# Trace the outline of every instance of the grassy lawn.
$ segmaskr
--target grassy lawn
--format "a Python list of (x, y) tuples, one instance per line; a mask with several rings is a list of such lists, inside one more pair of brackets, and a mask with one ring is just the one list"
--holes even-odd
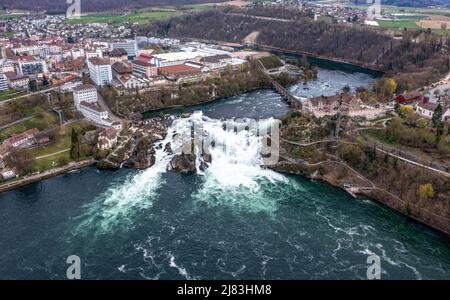
[(410, 29), (420, 29), (421, 27), (415, 23), (417, 21), (414, 19), (408, 19), (388, 20), (382, 20), (378, 19), (376, 20), (380, 27), (385, 28), (397, 28), (401, 29), (405, 28)]
[(44, 130), (48, 128), (48, 127), (52, 125), (56, 125), (59, 123), (59, 119), (57, 115), (53, 113), (48, 112), (44, 112), (36, 117), (18, 124), (8, 127), (4, 129), (0, 130), (0, 140), (3, 140), (15, 134), (21, 133), (29, 129), (36, 128), (40, 130)]
[(136, 11), (124, 14), (95, 14), (84, 16), (78, 19), (71, 19), (66, 21), (72, 24), (100, 23), (120, 23), (129, 22), (143, 24), (153, 21), (165, 18), (169, 18), (180, 14), (180, 12), (172, 11)]
[(19, 95), (26, 93), (24, 92), (19, 92), (13, 89), (10, 89), (0, 92), (0, 101), (6, 100), (14, 97), (21, 96)]
[(260, 59), (261, 63), (263, 64), (266, 69), (271, 69), (278, 68), (284, 65), (282, 63), (277, 56), (273, 55), (270, 56), (264, 57)]
[(36, 148), (30, 150), (32, 156), (37, 157), (44, 156), (55, 153), (57, 154), (46, 157), (40, 158), (35, 160), (33, 167), (34, 170), (44, 171), (52, 168), (61, 166), (71, 161), (73, 161), (70, 157), (70, 151), (67, 151), (60, 153), (56, 153), (68, 149), (71, 145), (71, 136), (72, 128), (76, 128), (80, 132), (84, 121), (82, 121), (64, 125), (60, 130), (55, 142), (49, 145)]
[(201, 4), (190, 4), (182, 6), (183, 8), (188, 9), (204, 10), (207, 9), (211, 8), (214, 6), (211, 4), (203, 4), (199, 3)]
[(71, 161), (70, 155), (70, 151), (69, 151), (62, 153), (58, 154), (48, 157), (37, 160), (36, 159), (33, 166), (33, 170), (40, 171), (44, 171), (49, 170), (56, 167), (60, 167), (66, 164)]

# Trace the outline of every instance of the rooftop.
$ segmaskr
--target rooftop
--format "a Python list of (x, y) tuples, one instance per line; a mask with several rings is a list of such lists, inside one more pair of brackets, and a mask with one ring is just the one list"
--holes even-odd
[(89, 59), (89, 60), (92, 64), (97, 65), (110, 65), (110, 60), (108, 58), (92, 57), (90, 58)]
[(81, 91), (94, 89), (95, 91), (95, 87), (93, 85), (89, 84), (81, 84), (83, 85), (79, 85), (72, 89), (75, 91)]
[(133, 63), (132, 64), (138, 65), (144, 67), (155, 67), (155, 65), (150, 63), (139, 60), (135, 60), (131, 62)]

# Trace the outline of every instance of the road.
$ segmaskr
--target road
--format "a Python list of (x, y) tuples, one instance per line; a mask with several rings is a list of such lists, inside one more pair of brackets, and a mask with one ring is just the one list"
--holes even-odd
[[(407, 163), (424, 168), (428, 170), (436, 172), (446, 177), (450, 177), (450, 173), (421, 163), (387, 151), (377, 147), (375, 147), (376, 150), (380, 152), (396, 158)], [(280, 139), (283, 141), (289, 144), (300, 146), (308, 146), (320, 143), (333, 142), (356, 145), (356, 143), (351, 142), (347, 142), (335, 139), (322, 140), (314, 142), (308, 143), (299, 143), (297, 142), (284, 139)]]
[(7, 125), (0, 126), (0, 130), (3, 129), (10, 127), (14, 125), (19, 124), (28, 120), (35, 118), (38, 114), (38, 113), (32, 115), (21, 119), (13, 122), (11, 123), (5, 124)]
[(57, 88), (59, 88), (59, 86), (57, 87), (53, 87), (48, 89), (42, 90), (36, 92), (30, 93), (16, 97), (1, 101), (0, 100), (0, 105), (2, 104), (6, 104), (15, 100), (21, 99), (22, 98), (26, 98), (30, 96), (42, 93), (46, 93), (47, 92), (52, 91)]
[(106, 110), (107, 110), (109, 116), (113, 121), (114, 122), (118, 122), (122, 123), (122, 119), (113, 113), (109, 107), (106, 103), (101, 95), (102, 94), (98, 94), (98, 102), (100, 106)]
[(41, 156), (35, 157), (36, 161), (37, 160), (44, 158), (53, 156), (59, 154), (69, 151), (70, 151), (70, 148), (66, 148), (68, 149), (61, 150), (54, 153), (49, 154)]
[(91, 165), (96, 162), (92, 159), (78, 162), (72, 162), (65, 166), (53, 169), (37, 174), (30, 175), (16, 180), (10, 181), (0, 185), (0, 193), (9, 190), (22, 186), (26, 185), (48, 178), (59, 175), (63, 173), (83, 167)]

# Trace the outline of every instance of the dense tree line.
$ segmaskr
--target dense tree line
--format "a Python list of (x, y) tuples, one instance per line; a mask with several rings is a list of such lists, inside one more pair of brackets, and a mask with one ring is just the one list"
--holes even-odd
[(279, 6), (269, 6), (271, 7), (264, 6), (262, 2), (257, 2), (250, 8), (241, 8), (234, 6), (227, 6), (222, 10), (226, 13), (230, 13), (243, 14), (255, 16), (271, 18), (286, 19), (291, 20), (300, 19), (305, 17), (313, 19), (315, 14), (313, 10), (309, 9), (299, 9), (295, 8), (289, 9)]
[(235, 42), (241, 42), (244, 37), (255, 31), (260, 32), (257, 43), (261, 44), (294, 50), (301, 50), (317, 54), (349, 59), (358, 59), (364, 62), (373, 62), (383, 50), (383, 48), (390, 40), (387, 36), (383, 36), (375, 31), (364, 28), (331, 24), (320, 21), (314, 21), (310, 18), (303, 18), (289, 22), (281, 22), (276, 20), (258, 19), (243, 15), (229, 14), (219, 10), (210, 10), (205, 12), (183, 16), (157, 22), (144, 27), (142, 32), (151, 35), (163, 35), (181, 37), (190, 37)]
[[(177, 5), (222, 2), (226, 0), (91, 0), (87, 1), (81, 1), (81, 8), (82, 12), (102, 12), (112, 10), (121, 10), (142, 8), (153, 5), (155, 6), (160, 5)], [(2, 0), (1, 2), (2, 8), (12, 9), (16, 9), (39, 12), (37, 11), (58, 12), (65, 12), (69, 6), (66, 0), (32, 0), (34, 1), (26, 0)]]
[(385, 71), (389, 77), (395, 76), (398, 84), (397, 92), (419, 87), (437, 80), (450, 70), (450, 62), (447, 52), (449, 41), (446, 37), (441, 37), (427, 30), (409, 31), (403, 31), (401, 39), (395, 39), (379, 30), (360, 26), (352, 26), (333, 24), (322, 21), (315, 21), (307, 16), (289, 22), (266, 19), (259, 19), (241, 14), (236, 14), (236, 9), (232, 9), (233, 13), (227, 13), (227, 10), (212, 10), (156, 22), (140, 28), (142, 34), (175, 37), (189, 37), (210, 40), (240, 42), (248, 35), (253, 32), (259, 32), (257, 40), (258, 44), (296, 51), (303, 51), (320, 56), (355, 61), (363, 65), (377, 65)]

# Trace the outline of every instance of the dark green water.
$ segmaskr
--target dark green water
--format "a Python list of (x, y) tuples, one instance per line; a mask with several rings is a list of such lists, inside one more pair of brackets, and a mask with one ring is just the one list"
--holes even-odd
[[(449, 239), (380, 205), (366, 199), (355, 200), (342, 191), (321, 183), (259, 169), (251, 144), (231, 153), (215, 153), (210, 168), (202, 174), (186, 176), (166, 170), (167, 157), (159, 155), (156, 166), (144, 171), (122, 170), (111, 172), (88, 168), (0, 195), (0, 278), (65, 279), (67, 266), (66, 259), (69, 255), (79, 255), (82, 265), (82, 279), (127, 279), (366, 279), (368, 254), (376, 254), (381, 257), (382, 279), (450, 279), (450, 248)], [(211, 118), (228, 117), (254, 117), (265, 118), (281, 114), (288, 109), (279, 97), (270, 91), (259, 91), (201, 107), (204, 114)], [(357, 86), (371, 79), (361, 74), (348, 74), (336, 71), (323, 71), (317, 83), (308, 85), (310, 93), (322, 89), (331, 94), (344, 82)], [(308, 91), (303, 86), (291, 87), (301, 96)], [(219, 133), (214, 120), (206, 118), (204, 122)], [(239, 139), (231, 135), (224, 137), (238, 143)]]

